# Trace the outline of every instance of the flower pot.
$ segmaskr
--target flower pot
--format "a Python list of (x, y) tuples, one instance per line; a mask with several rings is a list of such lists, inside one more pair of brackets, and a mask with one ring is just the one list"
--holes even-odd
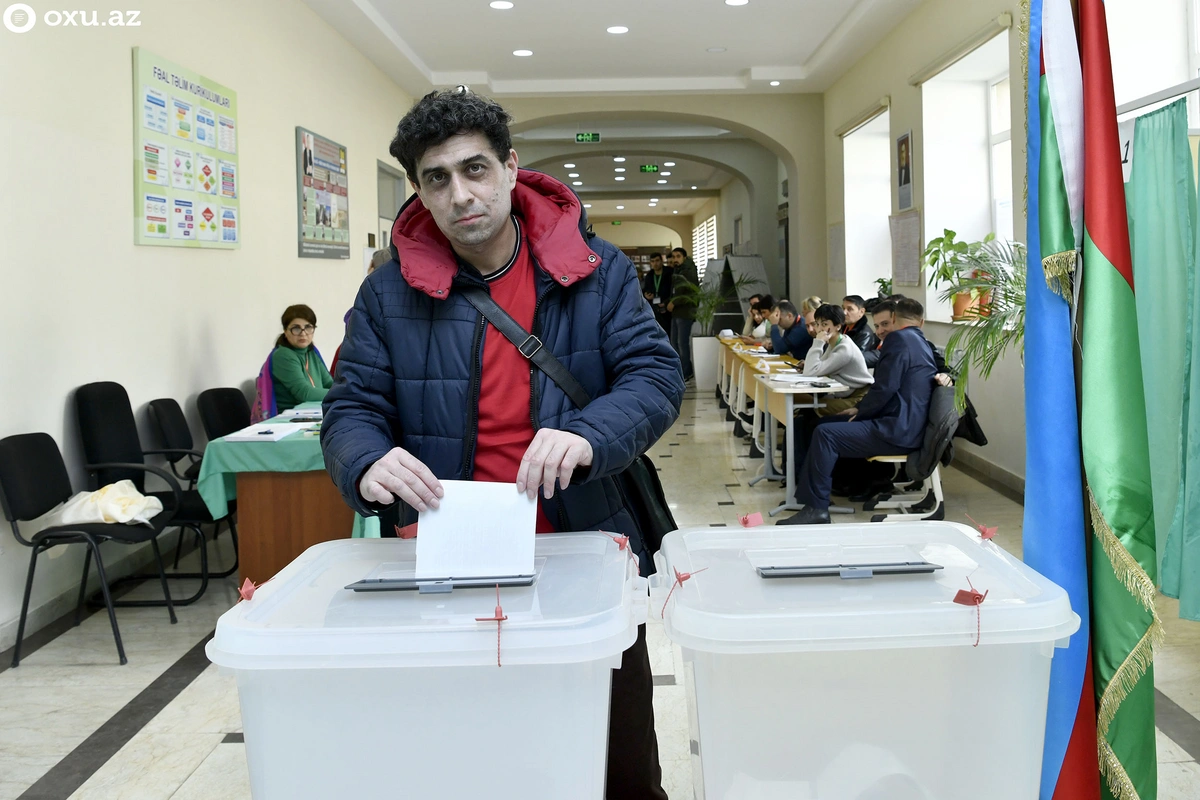
[(718, 338), (710, 336), (693, 336), (691, 340), (692, 346), (693, 367), (696, 381), (696, 389), (703, 391), (710, 390), (717, 386), (718, 371), (717, 366), (717, 357), (720, 346)]
[(989, 316), (987, 309), (991, 301), (991, 291), (976, 295), (972, 292), (965, 292), (959, 293), (954, 296), (952, 315), (952, 319), (956, 321), (967, 321), (981, 317)]

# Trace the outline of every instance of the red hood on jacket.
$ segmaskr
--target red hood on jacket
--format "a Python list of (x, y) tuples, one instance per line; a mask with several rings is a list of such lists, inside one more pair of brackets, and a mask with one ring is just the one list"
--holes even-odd
[[(582, 208), (579, 200), (565, 184), (543, 173), (521, 169), (512, 196), (513, 213), (522, 219), (523, 229), (537, 263), (562, 286), (570, 286), (591, 274), (600, 264), (601, 258), (588, 247), (579, 229)], [(444, 299), (448, 296), (452, 281), (459, 269), (457, 258), (449, 241), (419, 197), (415, 197), (402, 209), (393, 226), (391, 237), (398, 253), (402, 276), (409, 285), (436, 299)]]

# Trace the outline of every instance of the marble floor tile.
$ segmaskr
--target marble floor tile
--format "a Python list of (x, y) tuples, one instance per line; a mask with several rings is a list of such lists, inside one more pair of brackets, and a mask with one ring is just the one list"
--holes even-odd
[(76, 791), (68, 800), (168, 800), (195, 771), (221, 742), (223, 734), (149, 734), (144, 731), (135, 736)]
[(250, 785), (247, 768), (245, 746), (241, 744), (219, 744), (171, 797), (171, 800), (251, 800)]
[(227, 733), (240, 729), (241, 721), (236, 681), (232, 675), (222, 675), (216, 665), (211, 665), (144, 727), (144, 732), (152, 734)]
[(665, 760), (661, 763), (663, 775), (662, 786), (668, 796), (669, 800), (693, 800), (692, 766), (689, 755), (689, 759)]
[(1200, 796), (1200, 765), (1193, 761), (1186, 763), (1160, 763), (1158, 774), (1158, 791), (1157, 800), (1197, 800)]
[[(1192, 756), (1185, 751), (1161, 731), (1156, 729), (1157, 760), (1160, 765), (1166, 763), (1179, 763), (1194, 762)], [(1200, 794), (1200, 783), (1196, 789)]]

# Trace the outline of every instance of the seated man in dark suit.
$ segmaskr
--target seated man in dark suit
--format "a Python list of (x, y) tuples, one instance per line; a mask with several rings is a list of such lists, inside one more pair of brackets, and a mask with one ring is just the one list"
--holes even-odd
[(824, 418), (814, 431), (806, 453), (794, 453), (797, 464), (802, 464), (797, 484), (797, 501), (805, 505), (802, 510), (777, 525), (828, 523), (833, 468), (839, 457), (862, 458), (877, 455), (902, 455), (919, 448), (926, 426), (936, 370), (930, 348), (919, 328), (925, 311), (919, 302), (906, 298), (896, 301), (894, 315), (895, 325), (884, 340), (872, 387), (859, 405), (837, 416)]
[(772, 312), (772, 318), (778, 315), (778, 320), (771, 319), (775, 323), (771, 330), (772, 352), (779, 355), (790, 355), (799, 360), (803, 360), (812, 346), (813, 338), (806, 328), (805, 320), (801, 318), (795, 305), (787, 300), (778, 300)]
[(882, 354), (882, 343), (892, 328), (896, 300), (886, 299), (874, 305), (871, 312), (877, 343), (874, 348), (864, 352), (864, 359), (868, 368), (873, 369), (877, 366)]

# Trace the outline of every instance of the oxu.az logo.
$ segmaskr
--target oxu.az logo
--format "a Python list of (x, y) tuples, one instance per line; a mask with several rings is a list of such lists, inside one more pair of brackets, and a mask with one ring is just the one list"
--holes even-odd
[[(42, 22), (49, 27), (140, 27), (140, 11), (134, 10), (126, 11), (114, 10), (109, 12), (107, 20), (101, 17), (101, 12), (93, 11), (50, 10), (43, 13)], [(37, 21), (37, 15), (32, 7), (24, 3), (16, 3), (7, 7), (3, 15), (4, 26), (10, 31), (16, 33), (24, 33), (32, 29)]]

